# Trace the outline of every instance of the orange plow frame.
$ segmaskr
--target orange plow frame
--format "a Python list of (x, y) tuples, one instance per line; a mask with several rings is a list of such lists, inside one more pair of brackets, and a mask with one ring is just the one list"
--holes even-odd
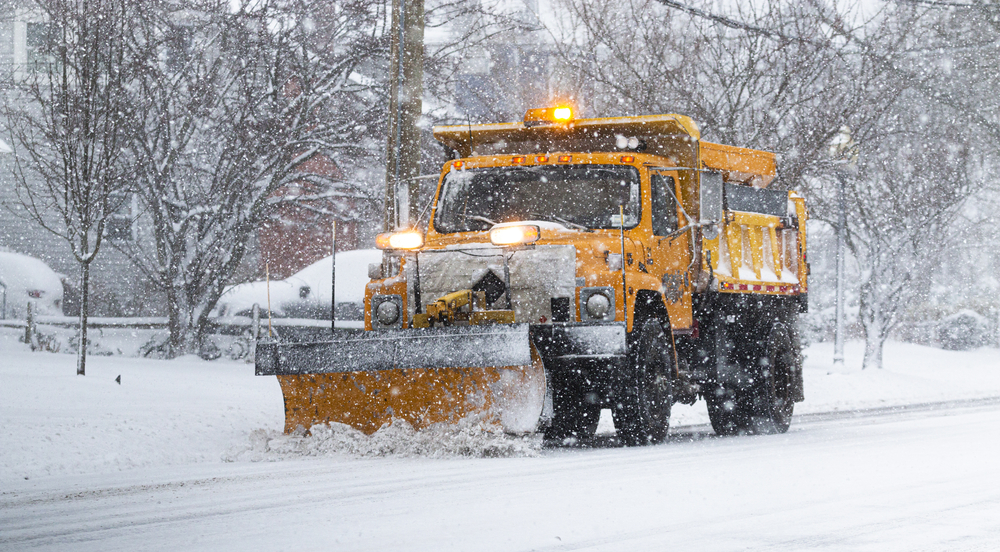
[(540, 357), (530, 342), (527, 324), (500, 325), (362, 332), (320, 343), (292, 343), (260, 342), (257, 349), (257, 375), (278, 375), (284, 399), (286, 433), (330, 422), (348, 424), (369, 435), (395, 419), (404, 420), (419, 429), (436, 423), (453, 423), (464, 418), (475, 417), (489, 423), (500, 423), (508, 433), (533, 432), (543, 409), (546, 390), (546, 378)]

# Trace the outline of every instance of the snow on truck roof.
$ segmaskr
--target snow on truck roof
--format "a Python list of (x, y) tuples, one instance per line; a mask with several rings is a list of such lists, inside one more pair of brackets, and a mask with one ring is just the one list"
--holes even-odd
[[(722, 172), (726, 180), (740, 182), (763, 188), (770, 184), (776, 176), (775, 154), (769, 152), (701, 141), (697, 124), (689, 117), (677, 114), (626, 117), (574, 119), (565, 122), (530, 123), (520, 122), (488, 124), (439, 126), (433, 128), (434, 137), (445, 146), (457, 152), (460, 157), (561, 152), (634, 151), (671, 158), (679, 165)], [(635, 138), (640, 147), (620, 148), (620, 141)]]

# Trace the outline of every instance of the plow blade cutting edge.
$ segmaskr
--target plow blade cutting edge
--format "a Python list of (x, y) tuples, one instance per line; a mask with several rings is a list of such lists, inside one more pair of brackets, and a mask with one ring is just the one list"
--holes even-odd
[(285, 403), (285, 432), (291, 432), (300, 427), (307, 429), (316, 424), (333, 422), (346, 423), (370, 435), (394, 419), (403, 419), (418, 429), (439, 422), (452, 423), (470, 416), (501, 423), (506, 431), (517, 433), (534, 431), (541, 414), (546, 392), (545, 375), (539, 356), (531, 344), (528, 324), (495, 325), (355, 332), (326, 341), (306, 343), (259, 342), (256, 351), (256, 375), (278, 375)]

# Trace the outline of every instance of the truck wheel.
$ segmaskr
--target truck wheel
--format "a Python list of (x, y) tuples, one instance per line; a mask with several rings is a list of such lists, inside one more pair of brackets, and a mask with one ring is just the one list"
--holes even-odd
[(745, 415), (745, 409), (738, 399), (738, 393), (734, 390), (725, 386), (720, 385), (706, 392), (705, 396), (711, 425), (716, 434), (722, 436), (736, 435), (742, 433), (747, 433), (746, 429), (749, 425)]
[(718, 435), (761, 434), (784, 433), (789, 429), (794, 405), (794, 371), (797, 364), (798, 354), (793, 345), (791, 333), (784, 324), (775, 324), (770, 331), (763, 351), (755, 355), (757, 361), (755, 366), (746, 367), (750, 382), (744, 387), (737, 388), (720, 385), (706, 393), (709, 415), (713, 428)]
[(647, 320), (643, 325), (632, 349), (629, 353), (629, 372), (620, 386), (616, 398), (617, 403), (613, 409), (613, 416), (619, 440), (628, 447), (663, 442), (667, 437), (672, 399), (672, 374), (674, 363), (673, 342), (656, 320)]
[(596, 432), (600, 415), (600, 405), (585, 404), (582, 397), (576, 396), (574, 400), (562, 401), (554, 401), (553, 408), (553, 418), (550, 426), (545, 430), (544, 437), (546, 441), (553, 441), (562, 442), (568, 439), (584, 440), (592, 438)]
[(785, 325), (780, 323), (772, 326), (767, 342), (767, 354), (760, 359), (760, 377), (752, 395), (753, 400), (748, 413), (751, 433), (760, 434), (773, 434), (786, 432), (790, 425), (794, 404), (793, 396), (794, 382), (794, 373), (798, 351), (794, 350), (791, 333)]

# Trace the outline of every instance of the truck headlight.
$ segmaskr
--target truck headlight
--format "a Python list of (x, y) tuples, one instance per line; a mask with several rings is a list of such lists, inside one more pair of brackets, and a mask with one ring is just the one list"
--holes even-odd
[(372, 312), (374, 320), (373, 321), (384, 327), (398, 327), (401, 315), (401, 297), (398, 295), (373, 295), (371, 301)]
[(615, 318), (614, 296), (614, 292), (612, 288), (608, 287), (596, 287), (586, 288), (580, 288), (581, 320), (611, 320)]
[(533, 225), (526, 225), (514, 223), (502, 223), (494, 226), (489, 233), (491, 243), (495, 245), (523, 245), (535, 242), (540, 238), (540, 227)]
[(392, 325), (399, 319), (399, 308), (393, 301), (384, 301), (377, 306), (376, 313), (377, 318), (382, 325)]
[(414, 230), (405, 230), (403, 231), (379, 234), (376, 238), (376, 246), (380, 249), (410, 250), (420, 248), (423, 244), (424, 238), (421, 232)]
[(586, 309), (590, 317), (598, 319), (604, 318), (608, 313), (610, 309), (610, 301), (608, 297), (601, 293), (595, 293), (589, 297), (586, 303)]

